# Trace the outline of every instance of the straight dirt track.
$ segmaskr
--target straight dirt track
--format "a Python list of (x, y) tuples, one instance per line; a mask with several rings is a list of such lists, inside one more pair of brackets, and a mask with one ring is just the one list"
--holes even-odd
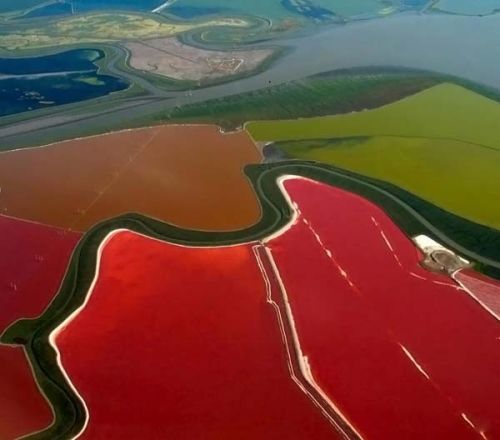
[(56, 333), (54, 340), (61, 354), (62, 365), (88, 407), (89, 419), (80, 439), (168, 438), (185, 439), (282, 439), (299, 440), (340, 438), (331, 424), (292, 380), (275, 309), (267, 302), (266, 287), (251, 244), (216, 248), (189, 248), (156, 241), (129, 231), (119, 231), (111, 237), (103, 249), (95, 282), (84, 307)]
[(245, 228), (258, 222), (261, 214), (258, 201), (242, 170), (246, 164), (261, 162), (261, 156), (246, 132), (224, 135), (214, 126), (161, 126), (63, 142), (45, 147), (0, 153), (0, 209), (6, 214), (68, 229), (86, 231), (100, 221), (129, 212), (135, 212), (189, 229), (225, 231)]
[(462, 289), (449, 278), (426, 271), (418, 265), (420, 257), (412, 242), (401, 232), (381, 209), (357, 195), (306, 179), (293, 179), (284, 181), (284, 187), (299, 214), (297, 220), (288, 230), (267, 242), (266, 246), (275, 263), (276, 275), (282, 280), (284, 300), (289, 303), (304, 361), (306, 374), (310, 374), (309, 381), (321, 388), (363, 438), (377, 440), (400, 438), (417, 440), (426, 438), (495, 439), (500, 433), (496, 401), (500, 398), (498, 333), (498, 321), (482, 308)]
[[(115, 438), (146, 436), (150, 438), (231, 438), (235, 432), (239, 438), (346, 438), (353, 439), (421, 438), (494, 439), (498, 431), (495, 402), (500, 394), (497, 378), (500, 356), (497, 346), (498, 322), (450, 278), (426, 271), (418, 265), (421, 257), (413, 244), (381, 209), (357, 195), (303, 178), (282, 175), (278, 182), (294, 212), (291, 222), (264, 239), (225, 247), (208, 240), (205, 247), (165, 243), (116, 226), (100, 237), (96, 268), (81, 294), (84, 301), (58, 315), (58, 325), (47, 338), (62, 356), (54, 360), (54, 368), (63, 368), (79, 400), (85, 403), (86, 424), (75, 425), (84, 439)], [(291, 389), (299, 390), (302, 401)]]

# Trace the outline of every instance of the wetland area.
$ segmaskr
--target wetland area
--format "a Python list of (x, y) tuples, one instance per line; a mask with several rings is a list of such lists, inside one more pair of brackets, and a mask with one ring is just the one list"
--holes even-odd
[[(41, 135), (43, 140), (53, 140), (56, 133), (72, 133), (76, 136), (102, 131), (111, 127), (122, 128), (147, 124), (162, 118), (169, 110), (215, 98), (223, 98), (249, 92), (254, 92), (323, 72), (342, 69), (361, 68), (368, 66), (397, 67), (430, 71), (462, 78), (493, 89), (500, 88), (500, 77), (492, 66), (492, 60), (500, 57), (500, 47), (496, 42), (500, 40), (500, 14), (480, 18), (448, 15), (427, 15), (409, 13), (397, 16), (342, 25), (325, 26), (316, 32), (304, 30), (305, 35), (273, 39), (272, 45), (288, 49), (264, 70), (246, 78), (242, 78), (223, 84), (184, 91), (172, 90), (172, 84), (163, 84), (147, 76), (142, 76), (115, 60), (111, 65), (114, 75), (124, 74), (128, 80), (137, 81), (146, 92), (134, 98), (136, 102), (129, 100), (110, 100), (109, 104), (96, 107), (79, 106), (64, 118), (64, 128), (60, 128), (60, 119), (56, 109), (32, 115), (36, 123), (29, 120), (16, 123), (17, 119), (0, 120), (0, 139), (13, 140), (15, 146), (29, 141), (30, 137)], [(270, 47), (269, 41), (249, 46), (256, 48)], [(88, 122), (84, 125), (92, 129), (82, 127), (79, 122), (82, 118)], [(101, 118), (100, 113), (106, 113), (106, 121)], [(476, 38), (468, 38), (473, 32)], [(55, 125), (59, 128), (51, 129)]]
[(71, 103), (105, 96), (111, 93), (126, 89), (129, 85), (126, 81), (114, 76), (99, 74), (96, 62), (104, 58), (104, 54), (101, 50), (79, 49), (45, 56), (25, 58), (0, 58), (0, 117), (12, 114)]
[(144, 439), (184, 438), (260, 440), (409, 440), (436, 439), (471, 440), (500, 438), (497, 410), (500, 400), (498, 335), (500, 330), (500, 72), (500, 0), (74, 0), (20, 0), (0, 3), (0, 436), (1, 440)]

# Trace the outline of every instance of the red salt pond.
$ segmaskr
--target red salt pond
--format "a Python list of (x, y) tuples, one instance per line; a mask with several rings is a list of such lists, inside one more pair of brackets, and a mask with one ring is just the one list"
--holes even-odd
[(0, 332), (20, 318), (34, 318), (41, 314), (56, 294), (62, 280), (72, 252), (80, 238), (79, 234), (7, 217), (0, 215), (0, 247), (2, 254), (0, 261)]
[(98, 275), (84, 307), (66, 321), (66, 325), (53, 335), (61, 356), (62, 365), (87, 406), (89, 415), (88, 422), (80, 438), (87, 439), (231, 439), (335, 439), (340, 438), (327, 418), (293, 380), (276, 309), (267, 300), (266, 285), (251, 245), (207, 249), (183, 247), (153, 240), (128, 231), (118, 231), (103, 243)]
[(500, 422), (496, 411), (500, 397), (500, 328), (497, 320), (452, 279), (426, 271), (418, 265), (421, 256), (412, 243), (377, 206), (353, 194), (305, 179), (291, 178), (282, 183), (298, 214), (294, 223), (262, 243), (210, 249), (182, 247), (153, 240), (128, 231), (118, 231), (102, 244), (98, 275), (84, 305), (54, 335), (64, 369), (88, 408), (89, 420), (80, 438), (97, 439), (129, 438), (224, 439), (307, 439), (340, 438), (333, 424), (353, 439), (500, 439)]
[(500, 327), (498, 321), (482, 308), (461, 288), (447, 277), (429, 272), (419, 266), (419, 256), (413, 244), (378, 207), (356, 195), (305, 179), (293, 178), (282, 183), (298, 212), (298, 218), (291, 228), (265, 243), (276, 276), (280, 278), (300, 348), (303, 373), (310, 383), (320, 389), (362, 438), (371, 440), (406, 439), (500, 439), (499, 403), (500, 399)]
[[(6, 217), (0, 215), (0, 247), (2, 254), (0, 261), (0, 332), (4, 331), (10, 324), (21, 318), (33, 318), (42, 313), (56, 293), (61, 282), (71, 254), (79, 238), (78, 234), (61, 231), (57, 229)], [(21, 347), (0, 346), (0, 439), (7, 440), (17, 438), (45, 428), (52, 423), (53, 417), (50, 406), (38, 389), (27, 359)]]
[(53, 417), (50, 407), (38, 389), (31, 370), (22, 348), (5, 346), (0, 345), (0, 439), (5, 440), (12, 440), (45, 428), (52, 423)]

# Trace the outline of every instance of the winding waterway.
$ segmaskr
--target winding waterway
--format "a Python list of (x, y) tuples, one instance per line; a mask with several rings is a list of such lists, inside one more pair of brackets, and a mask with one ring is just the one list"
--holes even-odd
[(192, 99), (203, 99), (257, 89), (301, 78), (330, 70), (370, 66), (380, 66), (403, 67), (427, 70), (454, 75), (492, 87), (500, 89), (500, 14), (486, 17), (469, 17), (440, 14), (432, 15), (414, 14), (352, 23), (348, 25), (324, 27), (321, 31), (304, 37), (279, 41), (278, 44), (293, 47), (293, 51), (276, 63), (269, 69), (261, 74), (232, 83), (193, 92)]
[[(36, 133), (44, 134), (48, 139), (61, 136), (62, 132), (79, 135), (90, 126), (97, 131), (108, 130), (116, 126), (121, 127), (137, 119), (138, 115), (145, 117), (182, 105), (256, 90), (330, 70), (369, 66), (385, 66), (424, 69), (459, 76), (500, 90), (500, 69), (498, 65), (500, 58), (500, 14), (483, 17), (470, 17), (441, 14), (411, 14), (358, 22), (340, 26), (336, 25), (322, 27), (319, 31), (298, 37), (276, 40), (271, 44), (292, 47), (291, 51), (265, 71), (254, 76), (229, 83), (188, 92), (168, 92), (151, 83), (144, 77), (137, 75), (137, 80), (145, 84), (149, 95), (117, 103), (110, 108), (88, 110), (83, 103), (80, 110), (70, 115), (56, 112), (36, 119), (12, 124), (0, 128), (1, 141), (24, 145)], [(109, 70), (118, 76), (122, 72), (112, 64)], [(132, 81), (132, 75), (128, 73), (127, 78)], [(269, 42), (259, 43), (268, 46)]]

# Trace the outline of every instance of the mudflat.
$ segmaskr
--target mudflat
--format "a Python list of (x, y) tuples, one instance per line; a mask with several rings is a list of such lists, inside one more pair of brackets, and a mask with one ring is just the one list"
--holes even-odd
[(214, 79), (250, 72), (256, 69), (273, 54), (273, 50), (269, 49), (236, 50), (228, 51), (205, 50), (184, 44), (176, 38), (162, 38), (141, 41), (127, 42), (126, 47), (131, 51), (130, 65), (136, 69), (180, 80), (198, 81)]

